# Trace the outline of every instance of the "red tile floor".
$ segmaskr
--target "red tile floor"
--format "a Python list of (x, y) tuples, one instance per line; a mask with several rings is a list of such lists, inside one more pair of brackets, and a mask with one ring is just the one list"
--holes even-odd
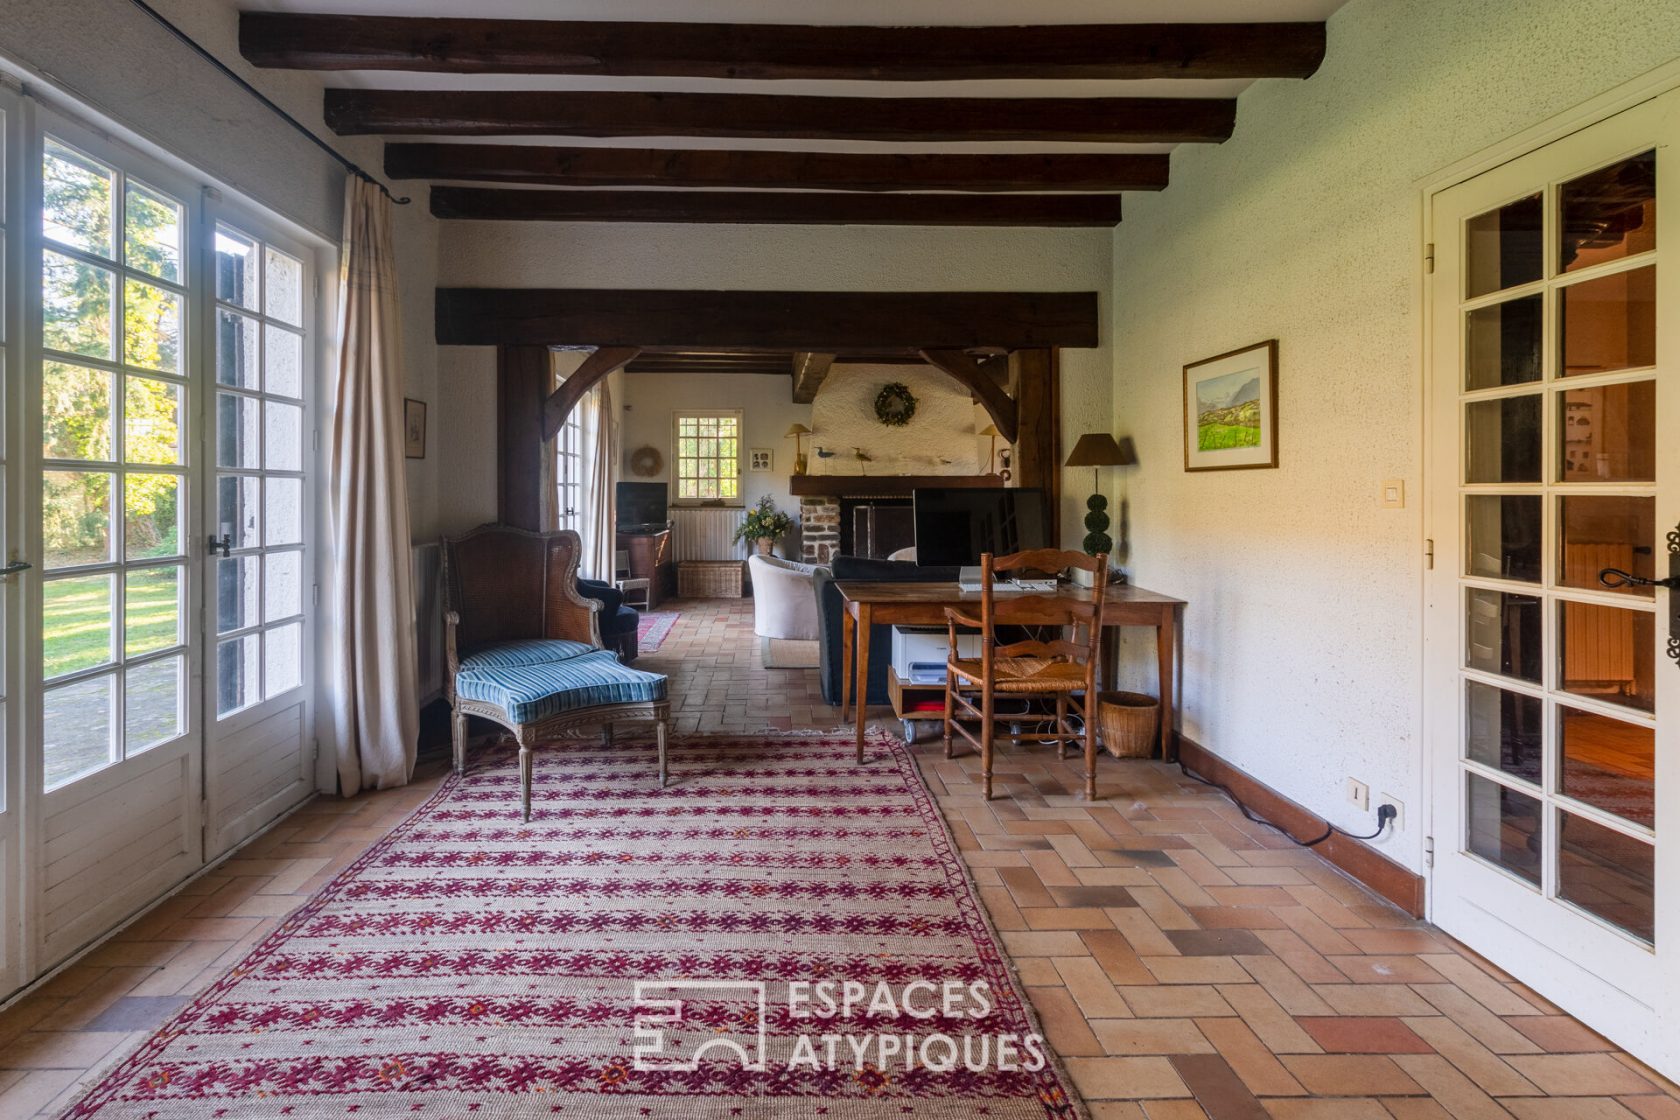
[[(1467, 1118), (1680, 1120), (1680, 1090), (1446, 936), (1390, 908), (1315, 856), (1246, 821), (1224, 797), (1155, 762), (1102, 760), (1098, 804), (1077, 800), (1079, 771), (1042, 747), (1002, 754), (998, 801), (980, 800), (974, 759), (945, 760), (932, 740), (919, 748), (928, 778), (1052, 1041), (1098, 1120)], [(442, 753), (430, 753), (411, 787), (352, 799), (314, 801), (0, 1014), (0, 1118), (54, 1115), (90, 1080), (227, 968), (276, 923), (426, 798), (443, 774)], [(821, 701), (814, 670), (762, 670), (747, 601), (689, 602), (665, 646), (640, 664), (671, 675), (678, 733), (835, 727), (838, 713)]]

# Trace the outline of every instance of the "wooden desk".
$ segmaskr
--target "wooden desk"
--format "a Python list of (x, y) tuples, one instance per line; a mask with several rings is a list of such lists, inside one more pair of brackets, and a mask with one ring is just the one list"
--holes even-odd
[[(863, 761), (867, 719), (867, 694), (871, 628), (876, 624), (944, 626), (947, 606), (978, 615), (981, 592), (964, 592), (954, 583), (839, 581), (834, 584), (843, 599), (841, 720), (845, 721), (855, 678), (859, 700), (856, 718), (856, 740), (859, 763)], [(1111, 627), (1146, 626), (1156, 630), (1161, 709), (1160, 736), (1162, 758), (1170, 761), (1176, 758), (1174, 697), (1176, 692), (1175, 645), (1177, 614), (1186, 602), (1128, 584), (1107, 588), (1103, 613), (1104, 634), (1102, 679), (1111, 687), (1115, 671), (1115, 648)], [(1056, 594), (1088, 602), (1090, 590), (1063, 584)], [(998, 621), (1008, 624), (1010, 595), (1000, 595), (995, 599)]]

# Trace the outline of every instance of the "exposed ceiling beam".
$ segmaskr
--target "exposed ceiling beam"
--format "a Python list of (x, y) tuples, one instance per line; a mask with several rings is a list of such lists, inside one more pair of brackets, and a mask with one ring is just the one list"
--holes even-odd
[(436, 294), (435, 340), (441, 345), (566, 344), (651, 348), (712, 348), (751, 351), (817, 350), (839, 352), (969, 348), (1092, 347), (1098, 345), (1098, 301), (1096, 292), (941, 292), (440, 288)]
[(1102, 193), (1163, 189), (1168, 183), (1169, 155), (1141, 153), (1033, 153), (1029, 154), (859, 153), (693, 149), (653, 149), (421, 143), (392, 143), (385, 147), (384, 171), (392, 179), (465, 180), (588, 188), (612, 186), (793, 189), (863, 191), (1081, 191)]
[(550, 439), (556, 434), (574, 407), (595, 384), (636, 358), (640, 351), (635, 347), (600, 347), (589, 355), (546, 399), (543, 406), (543, 440)]
[(1007, 360), (995, 358), (990, 362), (983, 362), (978, 358), (961, 350), (943, 350), (923, 349), (920, 354), (928, 363), (945, 372), (966, 386), (986, 410), (1004, 440), (1010, 444), (1016, 441), (1018, 430), (1018, 412), (1016, 403), (1000, 385), (989, 366), (993, 364), (1007, 366)]
[(813, 402), (837, 357), (835, 353), (802, 351), (794, 353), (791, 364), (792, 384), (792, 402), (808, 404)]
[(1078, 141), (1130, 143), (1220, 142), (1231, 136), (1236, 110), (1235, 99), (1159, 98), (910, 98), (625, 91), (481, 91), (329, 89), (325, 91), (325, 121), (338, 134), (658, 136), (744, 137), (895, 141)]
[(448, 219), (602, 222), (1061, 227), (1114, 227), (1121, 219), (1120, 195), (1022, 194), (912, 194), (740, 191), (599, 191), (434, 187), (431, 192), (431, 214)]
[(395, 70), (456, 73), (514, 73), (762, 79), (921, 80), (1011, 79), (1306, 78), (1318, 68), (1325, 51), (1323, 23), (1236, 23), (1055, 25), (968, 27), (821, 26), (443, 18), (242, 12), (239, 33), (241, 54), (258, 66), (316, 70)]

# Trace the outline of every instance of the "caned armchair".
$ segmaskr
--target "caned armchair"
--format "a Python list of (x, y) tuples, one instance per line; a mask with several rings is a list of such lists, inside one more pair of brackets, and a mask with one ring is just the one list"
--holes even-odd
[(669, 713), (666, 677), (628, 668), (602, 646), (596, 616), (599, 603), (579, 594), (576, 583), (582, 542), (574, 530), (538, 533), (500, 525), (487, 525), (442, 542), (446, 645), (445, 693), (453, 709), (453, 743), (456, 772), (465, 771), (468, 716), (483, 717), (512, 731), (518, 743), (523, 819), (530, 820), (532, 750), (539, 742), (599, 726), (605, 743), (611, 745), (613, 723), (646, 721), (655, 723), (661, 786), (667, 781), (666, 735)]

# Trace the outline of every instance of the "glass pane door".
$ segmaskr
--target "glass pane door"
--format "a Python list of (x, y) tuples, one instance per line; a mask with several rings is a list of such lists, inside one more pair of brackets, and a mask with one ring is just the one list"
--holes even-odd
[(1632, 581), (1656, 576), (1656, 154), (1646, 150), (1474, 215), (1464, 223), (1463, 380), (1461, 388), (1464, 648), (1462, 662), (1464, 846), (1474, 857), (1560, 904), (1645, 945), (1653, 943), (1655, 926), (1656, 598), (1652, 587)]
[(206, 677), (208, 846), (212, 855), (224, 852), (313, 788), (313, 744), (307, 628), (314, 592), (311, 496), (307, 487), (313, 453), (309, 407), (310, 340), (305, 327), (312, 315), (313, 279), (304, 253), (243, 221), (213, 221), (214, 320), (210, 328), (214, 381), (210, 428), (214, 481), (207, 505), (211, 653)]
[(1652, 584), (1680, 570), (1680, 398), (1674, 390), (1680, 299), (1671, 276), (1673, 216), (1680, 213), (1680, 178), (1670, 161), (1680, 95), (1670, 93), (1432, 196), (1437, 268), (1432, 299), (1431, 525), (1437, 568), (1430, 576), (1425, 699), (1430, 715), (1434, 855), (1430, 917), (1551, 1000), (1661, 1068), (1680, 1064), (1680, 1028), (1668, 1010), (1680, 996), (1674, 822), (1680, 791), (1673, 774), (1680, 702), (1680, 645), (1669, 641), (1678, 592)]

